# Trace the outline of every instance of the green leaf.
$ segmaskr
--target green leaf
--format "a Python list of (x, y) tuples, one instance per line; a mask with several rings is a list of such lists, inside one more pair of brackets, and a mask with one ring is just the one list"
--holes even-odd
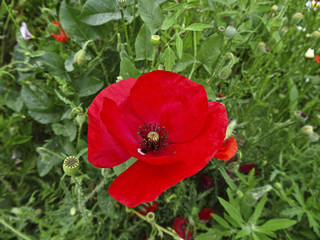
[(87, 25), (88, 24), (83, 23), (78, 20), (78, 16), (80, 16), (80, 11), (67, 5), (65, 0), (63, 1), (60, 8), (60, 12), (59, 12), (61, 24), (63, 28), (69, 36), (71, 40), (79, 44), (79, 45), (86, 41), (90, 39), (91, 40), (103, 39), (103, 34), (105, 31), (105, 27), (101, 26), (96, 27)]
[(240, 211), (235, 207), (223, 199), (219, 197), (218, 198), (218, 199), (221, 204), (232, 218), (240, 225), (242, 225), (243, 221), (242, 217), (241, 216)]
[(33, 111), (29, 110), (28, 113), (32, 118), (42, 124), (48, 124), (52, 123), (57, 122), (59, 121), (61, 117), (59, 113), (49, 112), (41, 112)]
[(129, 168), (133, 163), (137, 161), (137, 159), (132, 157), (133, 158), (131, 158), (125, 162), (117, 166), (113, 167), (113, 169), (116, 175), (118, 176), (123, 172)]
[(38, 88), (36, 89), (31, 89), (29, 85), (28, 85), (23, 84), (21, 89), (21, 93), (20, 93), (23, 100), (28, 109), (34, 111), (42, 111), (47, 110), (52, 107), (53, 102), (52, 101), (45, 92)]
[(167, 30), (171, 27), (176, 23), (176, 16), (174, 15), (170, 16), (167, 16), (163, 22), (162, 27), (161, 25), (161, 30)]
[(175, 72), (181, 72), (183, 71), (195, 61), (196, 61), (192, 55), (187, 54), (183, 54), (182, 56), (173, 67), (172, 71)]
[(193, 31), (202, 31), (207, 28), (212, 28), (213, 26), (208, 24), (198, 23), (194, 23), (192, 24), (185, 28), (187, 29), (184, 30)]
[(226, 221), (222, 218), (216, 214), (212, 214), (211, 216), (223, 227), (227, 229), (230, 229), (231, 228), (227, 221)]
[[(41, 177), (42, 177), (49, 173), (50, 170), (55, 166), (62, 162), (64, 160), (47, 151), (38, 149), (37, 152), (38, 150), (39, 155), (37, 163), (37, 169), (40, 176)], [(55, 138), (53, 139), (52, 139), (47, 143), (43, 146), (45, 148), (51, 151), (56, 153), (60, 150), (59, 140)]]
[(283, 219), (273, 219), (268, 221), (258, 228), (262, 229), (260, 230), (271, 231), (276, 231), (278, 230), (287, 228), (295, 224), (296, 224), (296, 222), (295, 220)]
[(77, 131), (77, 128), (73, 122), (74, 121), (69, 120), (65, 120), (64, 119), (63, 124), (59, 123), (54, 123), (52, 124), (52, 128), (55, 134), (58, 135), (62, 135), (69, 138), (70, 142), (71, 142), (75, 139)]
[(157, 5), (155, 1), (145, 0), (139, 0), (138, 3), (139, 3), (138, 8), (139, 13), (142, 19), (149, 29), (152, 35), (153, 34), (159, 30), (164, 20), (164, 16), (162, 11), (160, 7)]
[(72, 85), (79, 95), (80, 97), (84, 97), (89, 96), (96, 93), (97, 92), (103, 87), (103, 81), (95, 77), (91, 76), (83, 76), (78, 79), (73, 80)]
[(251, 233), (251, 231), (249, 227), (246, 227), (242, 229), (243, 230), (238, 231), (235, 237), (236, 239), (240, 239), (238, 238), (244, 239), (244, 237), (250, 235)]
[(121, 59), (120, 68), (120, 75), (123, 79), (132, 78), (137, 78), (141, 75), (139, 71), (137, 70), (135, 66), (128, 58), (124, 57)]
[(219, 170), (223, 177), (226, 182), (232, 190), (236, 190), (236, 186), (233, 181), (227, 173), (225, 169), (223, 168), (219, 168)]
[(222, 239), (223, 235), (223, 233), (217, 229), (209, 229), (208, 232), (200, 234), (195, 237), (195, 240), (218, 240)]
[(176, 41), (176, 47), (179, 59), (180, 57), (181, 59), (183, 52), (183, 42), (180, 36), (177, 36)]
[(175, 63), (176, 57), (174, 51), (169, 47), (168, 46), (164, 52), (164, 56), (163, 54), (164, 60), (165, 70), (167, 71), (171, 71), (173, 66)]
[(293, 112), (296, 110), (297, 110), (298, 103), (299, 93), (297, 86), (294, 83), (292, 79), (288, 79), (289, 96), (290, 98), (290, 106), (289, 104), (290, 112), (294, 113)]
[(84, 4), (80, 17), (79, 16), (80, 20), (81, 21), (89, 25), (98, 26), (96, 25), (101, 25), (110, 21), (115, 20), (121, 19), (121, 15), (118, 9), (117, 2), (118, 1), (110, 0), (89, 0)]
[(223, 35), (214, 34), (201, 43), (201, 46), (198, 53), (197, 58), (203, 65), (210, 75), (212, 72), (212, 67), (213, 63), (217, 60), (220, 54), (223, 42)]
[(141, 28), (138, 34), (135, 42), (135, 46), (136, 56), (135, 60), (152, 60), (153, 51), (153, 47), (151, 43), (151, 34), (147, 26), (144, 24)]
[(102, 213), (111, 218), (114, 219), (118, 217), (116, 213), (115, 215), (115, 206), (114, 201), (109, 194), (106, 189), (102, 189), (98, 192), (97, 197), (97, 201)]
[(261, 214), (267, 200), (267, 198), (265, 195), (259, 202), (256, 207), (254, 211), (254, 212), (250, 218), (248, 222), (251, 224), (256, 224)]
[(19, 93), (20, 92), (14, 91), (10, 91), (10, 92), (5, 102), (7, 106), (11, 109), (16, 112), (20, 112), (23, 106), (24, 101), (23, 100)]
[(66, 73), (64, 65), (64, 59), (59, 55), (55, 53), (51, 52), (46, 52), (46, 53), (37, 58), (36, 59), (39, 65), (43, 66), (45, 70), (47, 70), (51, 75), (59, 77), (63, 79), (70, 79), (69, 75)]

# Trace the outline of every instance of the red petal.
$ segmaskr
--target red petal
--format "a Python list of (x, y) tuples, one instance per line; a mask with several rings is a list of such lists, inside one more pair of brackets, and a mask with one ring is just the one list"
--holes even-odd
[(223, 105), (216, 102), (211, 102), (209, 105), (209, 110), (205, 126), (199, 136), (192, 141), (185, 144), (177, 144), (177, 151), (175, 157), (181, 161), (172, 164), (162, 165), (161, 166), (151, 165), (140, 160), (137, 161), (123, 173), (119, 175), (109, 188), (109, 192), (112, 197), (123, 204), (130, 207), (134, 207), (144, 202), (154, 201), (162, 192), (185, 178), (195, 174), (203, 168), (210, 160), (217, 151), (223, 142), (225, 135), (228, 122), (226, 111)]
[(210, 220), (211, 216), (211, 214), (214, 214), (215, 213), (213, 209), (208, 208), (204, 208), (199, 212), (198, 216), (201, 221), (206, 221)]
[(224, 141), (218, 152), (214, 155), (214, 159), (215, 158), (222, 160), (228, 160), (233, 157), (236, 153), (237, 149), (237, 143), (234, 137), (232, 136), (230, 137)]
[(160, 124), (160, 125), (165, 127), (169, 134), (168, 139), (169, 143), (181, 143), (189, 141), (199, 134), (205, 122), (208, 108), (206, 92), (202, 86), (176, 73), (165, 71), (154, 71), (143, 75), (138, 78), (137, 82), (131, 91), (130, 98), (134, 108), (139, 116), (147, 123), (151, 122)]
[(104, 99), (106, 96), (112, 100), (117, 101), (120, 105), (128, 98), (130, 91), (132, 87), (137, 80), (132, 78), (130, 79), (123, 80), (118, 83), (110, 85), (106, 89), (102, 90), (99, 94), (93, 101), (88, 110), (89, 125), (88, 134), (88, 159), (90, 163), (97, 167), (103, 168), (107, 168), (112, 167), (118, 165), (127, 160), (131, 157), (129, 153), (122, 148), (109, 133), (105, 125), (100, 117), (100, 114), (102, 110)]
[(318, 55), (317, 54), (315, 58), (316, 60), (320, 65), (320, 56)]
[[(66, 32), (62, 29), (60, 27), (57, 21), (53, 20), (52, 23), (58, 27), (60, 31), (60, 34), (56, 34), (52, 33), (51, 34), (57, 41), (62, 42), (67, 42), (70, 38)], [(67, 36), (67, 40), (66, 38)]]

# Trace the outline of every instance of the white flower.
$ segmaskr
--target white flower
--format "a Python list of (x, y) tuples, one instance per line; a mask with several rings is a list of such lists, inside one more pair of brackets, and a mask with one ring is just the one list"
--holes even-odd
[(309, 48), (305, 54), (305, 57), (308, 58), (313, 59), (315, 57), (314, 53), (314, 49)]
[(32, 38), (32, 35), (29, 31), (26, 23), (24, 22), (22, 22), (20, 29), (21, 34), (24, 39), (27, 40)]
[(313, 0), (311, 1), (307, 1), (305, 5), (309, 10), (311, 9), (315, 10), (319, 7), (319, 3), (317, 1)]
[(303, 26), (298, 25), (298, 26), (295, 27), (300, 31), (301, 31), (305, 32), (306, 30), (306, 28), (301, 27)]

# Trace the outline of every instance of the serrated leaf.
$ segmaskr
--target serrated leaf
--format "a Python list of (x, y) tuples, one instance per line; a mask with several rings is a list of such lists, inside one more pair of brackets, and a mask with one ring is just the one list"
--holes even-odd
[(120, 75), (123, 79), (132, 78), (137, 78), (141, 75), (140, 73), (135, 66), (128, 58), (124, 57), (121, 59), (120, 66)]
[(147, 26), (144, 24), (141, 28), (136, 39), (135, 44), (135, 48), (136, 56), (135, 60), (152, 60), (153, 51), (153, 47), (150, 40), (151, 38), (151, 34)]
[(251, 224), (256, 224), (261, 214), (267, 200), (267, 198), (265, 195), (259, 202), (256, 207), (254, 211), (254, 212), (250, 218), (248, 222)]
[(198, 53), (197, 58), (203, 65), (210, 75), (212, 72), (212, 67), (213, 63), (217, 60), (220, 54), (223, 42), (223, 35), (214, 34), (205, 40), (206, 41), (201, 42), (201, 46)]
[(139, 0), (138, 10), (140, 15), (142, 19), (149, 29), (152, 35), (153, 34), (159, 30), (164, 20), (164, 16), (162, 11), (160, 7), (157, 5), (155, 1), (145, 0)]
[(196, 240), (218, 240), (222, 239), (223, 235), (223, 233), (217, 229), (209, 229), (208, 232), (204, 233), (202, 233), (196, 236), (195, 239)]
[(167, 71), (171, 71), (173, 66), (175, 63), (176, 57), (174, 51), (169, 47), (167, 47), (166, 50), (165, 50), (163, 55), (164, 59), (165, 70)]
[(214, 26), (212, 25), (201, 23), (194, 23), (192, 24), (185, 28), (187, 29), (184, 30), (191, 31), (202, 31), (207, 28), (211, 28)]

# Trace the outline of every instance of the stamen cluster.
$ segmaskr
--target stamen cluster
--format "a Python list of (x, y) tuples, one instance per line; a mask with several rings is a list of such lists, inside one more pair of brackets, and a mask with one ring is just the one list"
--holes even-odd
[(156, 151), (159, 149), (163, 149), (163, 147), (167, 146), (167, 141), (168, 133), (164, 126), (162, 127), (155, 123), (151, 122), (139, 127), (139, 131), (137, 132), (138, 136), (138, 140), (140, 143), (143, 150), (147, 152), (148, 151)]

